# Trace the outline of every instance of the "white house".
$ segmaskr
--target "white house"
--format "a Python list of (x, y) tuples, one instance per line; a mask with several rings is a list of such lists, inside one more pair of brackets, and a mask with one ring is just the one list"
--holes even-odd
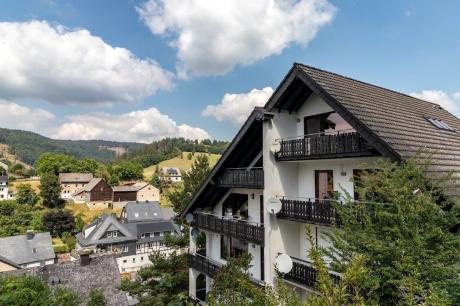
[[(247, 253), (252, 255), (252, 264), (249, 271), (255, 281), (273, 285), (275, 278), (275, 265), (282, 258), (288, 257), (294, 268), (284, 275), (284, 280), (302, 296), (306, 296), (312, 289), (316, 281), (315, 272), (308, 261), (309, 245), (306, 238), (305, 225), (309, 223), (319, 246), (326, 246), (328, 242), (323, 236), (335, 223), (335, 214), (330, 198), (354, 193), (353, 177), (359, 177), (360, 170), (372, 168), (372, 163), (381, 158), (397, 161), (412, 156), (420, 149), (433, 153), (430, 175), (452, 171), (457, 184), (448, 187), (450, 193), (459, 193), (460, 171), (460, 133), (460, 120), (437, 105), (396, 92), (301, 64), (295, 64), (264, 107), (254, 110), (181, 215), (191, 221), (189, 295), (199, 302), (205, 301), (216, 269), (226, 264), (226, 257)], [(206, 236), (206, 244), (198, 247), (196, 238), (200, 235)], [(341, 277), (332, 271), (336, 278)]]
[(10, 198), (11, 197), (9, 193), (8, 184), (8, 166), (5, 164), (0, 162), (0, 201), (6, 200)]
[(181, 182), (181, 172), (179, 168), (175, 167), (162, 167), (160, 173), (161, 171), (161, 179), (172, 183), (176, 183)]

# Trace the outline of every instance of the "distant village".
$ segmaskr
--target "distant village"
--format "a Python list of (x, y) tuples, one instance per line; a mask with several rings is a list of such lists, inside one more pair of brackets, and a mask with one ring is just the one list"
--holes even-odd
[[(135, 181), (127, 181), (113, 187), (103, 178), (94, 177), (92, 173), (79, 173), (59, 173), (58, 178), (61, 192), (60, 197), (63, 202), (84, 206), (91, 210), (114, 211), (99, 215), (74, 236), (76, 242), (75, 247), (66, 254), (58, 254), (50, 232), (36, 232), (28, 229), (26, 234), (0, 238), (0, 271), (12, 275), (29, 275), (40, 276), (52, 285), (63, 285), (87, 299), (91, 286), (101, 289), (109, 305), (129, 305), (136, 304), (136, 300), (118, 289), (122, 278), (135, 279), (138, 269), (151, 265), (148, 255), (157, 252), (167, 255), (174, 250), (165, 245), (166, 236), (182, 235), (180, 229), (174, 222), (175, 215), (172, 208), (160, 205), (160, 190), (150, 183), (139, 180)], [(14, 200), (17, 193), (9, 190), (8, 166), (0, 162), (0, 201)], [(159, 179), (169, 184), (181, 183), (181, 170), (174, 167), (162, 167), (159, 172)], [(122, 211), (118, 216), (115, 211)], [(185, 250), (173, 249), (180, 252)]]

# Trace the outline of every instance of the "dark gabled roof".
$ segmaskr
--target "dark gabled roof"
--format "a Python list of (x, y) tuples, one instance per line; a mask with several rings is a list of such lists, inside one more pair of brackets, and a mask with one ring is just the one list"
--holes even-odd
[(113, 191), (118, 193), (121, 192), (136, 192), (140, 190), (142, 188), (139, 186), (131, 185), (127, 185), (125, 186), (114, 186), (112, 187)]
[[(460, 180), (460, 120), (436, 104), (415, 98), (404, 94), (316, 68), (300, 64), (295, 64), (288, 77), (292, 80), (300, 80), (347, 120), (358, 132), (382, 154), (396, 160), (409, 158), (421, 150), (432, 153), (432, 166), (429, 174), (439, 175), (453, 172), (458, 184)], [(287, 93), (281, 93), (278, 98), (271, 98), (265, 107), (270, 110), (274, 108), (283, 109), (288, 108), (287, 101), (283, 101), (282, 95)], [(445, 131), (436, 127), (427, 120), (427, 118), (434, 118), (442, 120), (458, 132)], [(459, 193), (458, 187), (452, 186), (450, 192)], [(286, 89), (290, 84), (284, 84)]]
[(144, 221), (153, 220), (159, 220), (164, 219), (163, 215), (162, 210), (158, 201), (150, 201), (146, 202), (128, 202), (123, 209), (122, 214), (128, 222)]
[(61, 184), (64, 183), (86, 183), (90, 182), (93, 178), (93, 174), (91, 173), (59, 173), (59, 181)]
[(40, 277), (51, 286), (62, 286), (71, 290), (75, 291), (82, 300), (82, 305), (86, 305), (88, 301), (90, 293), (92, 289), (100, 289), (103, 293), (108, 305), (128, 305), (127, 295), (119, 289), (121, 282), (120, 272), (115, 258), (111, 256), (100, 256), (91, 258), (89, 265), (81, 266), (80, 260), (49, 265), (42, 268), (38, 267), (23, 269), (15, 271), (0, 273), (1, 277), (5, 277), (11, 275), (21, 275), (25, 274)]
[(7, 258), (0, 255), (0, 262), (2, 262), (17, 269), (21, 269), (21, 266), (20, 266), (11, 260)]
[[(78, 242), (83, 246), (90, 246), (100, 244), (113, 243), (117, 243), (131, 241), (136, 240), (136, 233), (131, 231), (120, 222), (116, 217), (109, 215), (102, 215), (99, 220), (96, 221), (95, 227), (85, 238), (81, 232), (76, 235)], [(111, 231), (118, 230), (123, 236), (104, 238), (104, 234), (109, 230)]]
[(28, 240), (26, 235), (20, 235), (0, 238), (0, 255), (19, 265), (38, 261), (54, 259), (55, 255), (52, 245), (52, 240), (49, 232), (45, 232), (43, 233), (35, 233), (32, 239)]
[(209, 205), (225, 193), (229, 189), (216, 187), (216, 181), (226, 168), (233, 167), (243, 167), (248, 165), (262, 150), (262, 121), (267, 118), (272, 117), (271, 113), (260, 107), (256, 107), (249, 116), (223, 154), (208, 176), (185, 208), (181, 213), (182, 219), (187, 214), (192, 207), (196, 206)]

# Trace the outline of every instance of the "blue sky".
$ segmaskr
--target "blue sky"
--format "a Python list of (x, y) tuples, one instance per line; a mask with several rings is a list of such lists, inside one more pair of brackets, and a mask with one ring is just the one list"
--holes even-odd
[[(16, 0), (2, 3), (0, 11), (0, 67), (0, 107), (5, 110), (0, 117), (0, 127), (27, 129), (57, 138), (82, 139), (100, 138), (113, 140), (146, 142), (166, 136), (205, 137), (230, 140), (250, 108), (264, 102), (294, 62), (301, 62), (433, 101), (441, 104), (456, 115), (460, 115), (460, 85), (458, 76), (460, 71), (460, 2), (454, 1), (396, 1), (338, 1), (312, 0), (288, 1), (289, 5), (275, 7), (273, 20), (266, 23), (259, 12), (271, 1), (261, 0), (260, 7), (244, 7), (247, 1), (233, 1), (222, 9), (199, 0), (189, 0), (185, 9), (178, 0), (122, 1), (86, 1)], [(106, 59), (105, 55), (123, 63), (116, 67), (97, 66)], [(128, 49), (132, 55), (128, 59), (114, 51), (116, 47)], [(67, 34), (85, 30), (90, 32), (71, 38)], [(112, 50), (102, 52), (99, 39)], [(261, 37), (273, 37), (264, 48)], [(178, 4), (185, 10), (182, 15), (175, 14)], [(192, 43), (187, 38), (187, 32), (192, 34)], [(81, 53), (81, 44), (89, 48)], [(275, 34), (271, 29), (285, 29)], [(206, 5), (205, 12), (199, 5)]]

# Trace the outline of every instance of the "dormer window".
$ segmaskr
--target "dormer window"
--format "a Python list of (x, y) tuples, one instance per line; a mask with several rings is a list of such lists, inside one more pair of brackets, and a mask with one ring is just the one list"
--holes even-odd
[(108, 230), (107, 235), (108, 238), (117, 237), (118, 235), (117, 231), (109, 231)]
[(439, 129), (448, 131), (455, 132), (455, 129), (454, 129), (448, 125), (448, 124), (443, 121), (439, 119), (433, 118), (426, 118), (429, 122)]

